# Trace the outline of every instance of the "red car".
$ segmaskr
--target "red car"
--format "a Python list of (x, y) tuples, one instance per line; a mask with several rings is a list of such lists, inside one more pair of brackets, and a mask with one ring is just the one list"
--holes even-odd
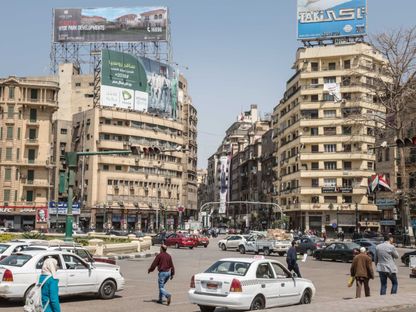
[(191, 236), (187, 234), (177, 233), (173, 233), (167, 237), (165, 241), (165, 245), (170, 246), (175, 246), (175, 248), (186, 247), (193, 249), (193, 248), (198, 246), (198, 241), (194, 238)]
[(204, 246), (206, 249), (209, 243), (209, 238), (205, 236), (201, 235), (192, 235), (193, 238), (197, 240), (198, 244), (197, 246)]

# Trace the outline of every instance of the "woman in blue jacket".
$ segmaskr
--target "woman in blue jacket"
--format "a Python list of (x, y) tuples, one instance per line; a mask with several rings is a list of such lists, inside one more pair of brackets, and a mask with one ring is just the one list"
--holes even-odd
[(53, 258), (47, 258), (44, 262), (42, 268), (41, 275), (39, 279), (39, 283), (42, 283), (47, 277), (47, 279), (42, 288), (42, 305), (45, 312), (61, 312), (59, 300), (59, 291), (58, 284), (59, 280), (56, 278), (57, 264), (57, 260)]

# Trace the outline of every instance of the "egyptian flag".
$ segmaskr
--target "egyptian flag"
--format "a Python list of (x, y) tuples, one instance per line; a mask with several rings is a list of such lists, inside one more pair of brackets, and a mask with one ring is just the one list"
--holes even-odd
[(384, 174), (380, 174), (379, 176), (378, 174), (378, 185), (382, 186), (383, 187), (388, 190), (392, 191), (390, 186), (389, 185), (388, 181)]
[(377, 173), (376, 175), (372, 175), (369, 180), (369, 187), (368, 185), (369, 193), (375, 192), (374, 191), (377, 187), (379, 183), (379, 176)]

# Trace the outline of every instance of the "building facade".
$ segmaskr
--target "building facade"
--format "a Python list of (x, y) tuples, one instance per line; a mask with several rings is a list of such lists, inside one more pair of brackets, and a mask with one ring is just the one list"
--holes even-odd
[[(360, 114), (383, 114), (383, 111), (375, 101), (371, 89), (371, 80), (379, 71), (384, 61), (381, 55), (374, 51), (367, 43), (338, 46), (334, 45), (303, 48), (298, 50), (294, 67), (296, 73), (288, 80), (284, 97), (274, 110), (275, 130), (274, 140), (276, 148), (277, 165), (275, 169), (277, 176), (275, 186), (278, 191), (278, 202), (290, 218), (290, 227), (306, 230), (311, 229), (330, 232), (340, 230), (351, 233), (358, 227), (377, 230), (379, 226), (380, 214), (374, 202), (367, 197), (368, 178), (375, 173), (375, 123), (358, 123)], [(329, 92), (329, 85), (339, 85), (340, 93)]]
[(0, 110), (1, 114), (0, 131), (0, 188), (0, 227), (9, 227), (21, 230), (48, 228), (48, 202), (51, 195), (51, 178), (54, 166), (51, 156), (52, 115), (58, 109), (58, 98), (59, 84), (54, 78), (38, 77), (24, 78), (11, 77), (0, 80)]

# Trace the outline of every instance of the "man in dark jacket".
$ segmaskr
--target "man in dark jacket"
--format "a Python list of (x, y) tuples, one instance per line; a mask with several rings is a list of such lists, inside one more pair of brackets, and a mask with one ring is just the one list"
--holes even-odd
[(361, 298), (361, 290), (364, 285), (365, 296), (368, 297), (370, 296), (369, 279), (374, 279), (374, 273), (372, 265), (372, 259), (367, 255), (365, 246), (360, 248), (360, 253), (355, 256), (352, 263), (350, 270), (351, 276), (355, 277), (356, 283), (356, 298)]
[(296, 241), (292, 241), (292, 247), (290, 247), (287, 253), (287, 257), (286, 259), (288, 267), (288, 270), (291, 271), (293, 270), (297, 275), (297, 276), (301, 278), (302, 277), (300, 273), (299, 267), (297, 263), (297, 254), (295, 246)]
[(175, 271), (172, 259), (170, 255), (166, 251), (168, 246), (164, 245), (161, 245), (160, 252), (156, 257), (153, 262), (151, 266), (148, 270), (148, 273), (153, 272), (157, 266), (159, 272), (158, 276), (159, 294), (159, 300), (156, 302), (162, 304), (163, 302), (163, 297), (167, 297), (167, 305), (170, 305), (171, 301), (171, 297), (172, 297), (170, 293), (166, 291), (165, 286), (168, 280), (173, 278)]

